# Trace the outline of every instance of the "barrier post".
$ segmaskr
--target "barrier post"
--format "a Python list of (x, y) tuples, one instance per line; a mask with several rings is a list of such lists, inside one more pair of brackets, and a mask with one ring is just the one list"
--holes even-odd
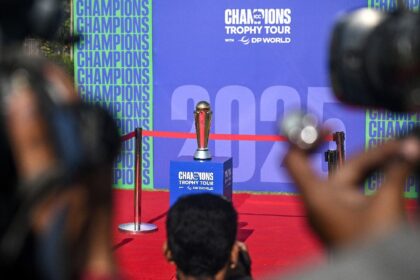
[(135, 175), (134, 198), (134, 222), (119, 225), (119, 230), (123, 232), (132, 233), (150, 232), (157, 230), (157, 226), (153, 224), (141, 222), (141, 205), (142, 183), (142, 128), (135, 128), (135, 170), (134, 168)]
[(333, 134), (333, 139), (335, 142), (337, 147), (336, 152), (337, 150), (337, 164), (340, 169), (344, 164), (345, 160), (345, 148), (344, 150), (345, 133), (341, 131)]
[(335, 150), (327, 150), (325, 153), (325, 162), (327, 162), (328, 170), (328, 177), (331, 177), (333, 173), (337, 166), (337, 151)]

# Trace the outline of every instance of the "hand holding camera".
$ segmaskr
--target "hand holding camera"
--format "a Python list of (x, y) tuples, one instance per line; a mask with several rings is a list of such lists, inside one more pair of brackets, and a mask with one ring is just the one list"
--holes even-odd
[[(322, 178), (314, 171), (309, 163), (310, 152), (316, 144), (304, 149), (298, 145), (292, 145), (285, 159), (286, 165), (299, 190), (307, 208), (310, 223), (321, 238), (327, 244), (333, 246), (347, 245), (354, 241), (387, 233), (403, 222), (405, 215), (403, 192), (405, 180), (415, 168), (420, 158), (420, 141), (417, 132), (411, 132), (403, 139), (391, 140), (383, 145), (359, 154), (345, 164), (327, 179)], [(333, 31), (330, 49), (329, 66), (331, 82), (334, 93), (344, 103), (372, 109), (382, 108), (400, 112), (417, 111), (420, 107), (420, 72), (418, 66), (420, 59), (420, 42), (417, 35), (420, 24), (420, 16), (405, 9), (403, 1), (398, 1), (397, 9), (390, 12), (364, 8), (346, 14), (339, 19)], [(367, 197), (361, 190), (362, 183), (375, 171), (382, 171), (385, 178), (376, 194)]]

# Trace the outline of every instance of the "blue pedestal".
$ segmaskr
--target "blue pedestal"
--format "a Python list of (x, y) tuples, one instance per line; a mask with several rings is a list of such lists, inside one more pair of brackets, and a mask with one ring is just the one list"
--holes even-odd
[(176, 160), (172, 160), (170, 163), (170, 206), (172, 206), (180, 196), (202, 193), (210, 193), (218, 195), (222, 195), (231, 201), (232, 195), (232, 158), (224, 157), (214, 157), (210, 160), (206, 161), (195, 160), (191, 157), (181, 157)]

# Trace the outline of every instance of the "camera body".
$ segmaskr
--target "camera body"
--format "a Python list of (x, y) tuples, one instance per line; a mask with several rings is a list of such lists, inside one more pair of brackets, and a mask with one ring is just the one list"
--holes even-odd
[[(60, 243), (55, 249), (48, 245), (41, 248), (33, 248), (37, 243), (31, 233), (28, 217), (35, 205), (51, 192), (56, 192), (63, 188), (67, 188), (91, 174), (102, 170), (106, 166), (109, 170), (120, 149), (120, 140), (117, 126), (108, 112), (103, 109), (80, 101), (64, 102), (60, 97), (62, 88), (49, 78), (45, 70), (53, 63), (44, 58), (26, 56), (19, 50), (26, 36), (33, 36), (48, 40), (52, 38), (60, 24), (62, 17), (62, 0), (0, 0), (2, 7), (0, 11), (0, 154), (2, 187), (0, 193), (0, 271), (25, 273), (19, 266), (27, 267), (31, 264), (38, 267), (39, 251), (47, 251), (47, 256), (56, 253), (65, 256), (60, 250), (69, 244)], [(28, 182), (19, 178), (7, 130), (7, 107), (13, 100), (12, 88), (14, 82), (22, 81), (22, 77), (33, 94), (53, 150), (57, 163), (53, 169)], [(66, 231), (61, 225), (64, 220), (58, 217), (51, 227)], [(65, 232), (57, 234), (65, 237)], [(59, 262), (58, 257), (54, 262)]]
[(420, 15), (406, 10), (401, 6), (396, 11), (387, 12), (366, 8), (356, 10), (345, 15), (339, 19), (333, 30), (330, 48), (329, 65), (330, 77), (334, 93), (342, 101), (348, 104), (372, 108), (383, 108), (398, 112), (411, 111), (418, 111), (420, 107), (420, 34)]
[(63, 1), (61, 0), (0, 0), (0, 38), (1, 46), (6, 46), (15, 43), (21, 42), (28, 36), (37, 37), (48, 40), (54, 38), (57, 30), (64, 18)]

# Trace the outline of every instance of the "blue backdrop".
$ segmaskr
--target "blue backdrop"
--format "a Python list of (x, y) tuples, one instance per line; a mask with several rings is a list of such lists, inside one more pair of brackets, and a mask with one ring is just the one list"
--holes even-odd
[[(365, 141), (365, 112), (348, 109), (337, 103), (330, 90), (327, 72), (327, 52), (332, 23), (341, 12), (358, 7), (366, 6), (367, 2), (362, 0), (352, 1), (315, 1), (271, 0), (211, 1), (172, 0), (172, 1), (153, 1), (153, 51), (154, 73), (154, 130), (193, 132), (193, 113), (195, 104), (202, 99), (210, 101), (214, 116), (211, 131), (215, 133), (250, 134), (277, 134), (277, 120), (282, 118), (288, 111), (297, 108), (317, 113), (321, 120), (336, 130), (346, 131), (346, 153), (362, 149)], [(215, 156), (233, 156), (234, 190), (294, 192), (293, 184), (281, 164), (288, 144), (280, 142), (230, 141), (210, 141), (209, 147)], [(154, 143), (154, 155), (155, 163), (154, 180), (155, 188), (168, 188), (168, 182), (169, 160), (186, 155), (191, 156), (196, 148), (196, 140), (162, 139), (155, 138)], [(314, 159), (314, 165), (322, 172), (326, 172), (323, 154), (319, 153)], [(330, 143), (331, 147), (335, 149), (335, 144)], [(323, 150), (328, 149), (328, 143)]]

